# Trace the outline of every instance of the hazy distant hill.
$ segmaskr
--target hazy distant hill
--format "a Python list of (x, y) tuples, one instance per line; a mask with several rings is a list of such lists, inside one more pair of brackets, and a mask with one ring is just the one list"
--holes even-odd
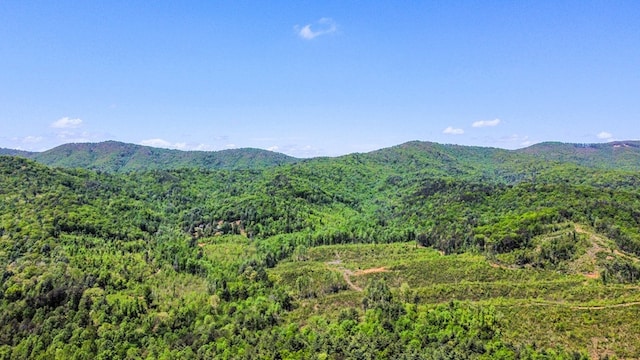
[[(428, 171), (433, 174), (452, 176), (470, 174), (492, 178), (496, 176), (523, 176), (524, 169), (548, 166), (552, 163), (569, 163), (599, 169), (640, 170), (640, 141), (620, 141), (598, 144), (578, 144), (547, 142), (516, 150), (508, 150), (496, 148), (442, 144), (430, 142), (412, 141), (403, 144), (366, 153), (355, 153), (335, 158), (339, 163), (353, 161), (381, 166), (398, 166), (405, 170), (418, 171)], [(42, 152), (31, 152), (0, 148), (0, 154), (27, 157), (49, 166), (69, 168), (81, 168), (111, 172), (127, 172), (141, 170), (191, 168), (216, 169), (256, 169), (299, 162), (301, 160), (282, 154), (260, 149), (248, 148), (217, 151), (185, 151), (164, 149), (112, 141), (97, 143), (81, 143), (67, 144)], [(314, 158), (304, 162), (327, 162), (330, 158)]]
[(222, 169), (236, 169), (261, 168), (296, 162), (298, 159), (282, 154), (259, 149), (248, 148), (206, 152), (202, 151), (185, 151), (164, 149), (112, 141), (97, 143), (79, 143), (65, 144), (40, 153), (6, 153), (6, 155), (17, 155), (27, 157), (49, 166), (71, 168), (82, 168), (112, 172), (125, 172), (143, 170), (189, 168)]
[(529, 167), (549, 166), (549, 163), (568, 163), (598, 169), (612, 169), (634, 171), (640, 170), (640, 141), (619, 141), (607, 143), (589, 144), (578, 144), (554, 142), (547, 142), (516, 150), (508, 150), (496, 148), (440, 144), (436, 143), (414, 141), (392, 147), (375, 151), (367, 154), (380, 161), (387, 161), (393, 163), (401, 163), (405, 166), (418, 166), (433, 165), (442, 169), (448, 169), (453, 171), (453, 175), (460, 172), (480, 172), (489, 173), (505, 169), (522, 169)]
[(546, 142), (538, 144), (522, 149), (515, 152), (526, 154), (531, 154), (542, 160), (546, 160), (568, 162), (590, 167), (619, 169), (624, 170), (636, 170), (640, 169), (640, 141), (614, 141), (616, 142), (593, 144), (572, 144), (556, 142)]
[(31, 157), (37, 153), (27, 151), (11, 149), (4, 148), (0, 148), (0, 155), (17, 156), (27, 157)]

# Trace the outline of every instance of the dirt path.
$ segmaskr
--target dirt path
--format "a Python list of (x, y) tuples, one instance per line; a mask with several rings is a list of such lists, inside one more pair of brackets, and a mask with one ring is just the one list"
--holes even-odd
[(597, 234), (593, 232), (585, 230), (580, 224), (574, 224), (574, 228), (577, 233), (587, 235), (591, 246), (587, 250), (585, 254), (577, 260), (589, 263), (595, 270), (591, 272), (583, 273), (586, 278), (597, 279), (600, 277), (600, 270), (597, 265), (597, 254), (601, 252), (610, 253), (611, 252), (617, 256), (630, 260), (635, 263), (640, 261), (637, 257), (617, 249), (610, 249), (607, 245), (607, 241)]
[(357, 291), (357, 292), (361, 292), (364, 290), (363, 289), (356, 285), (351, 281), (351, 276), (354, 273), (347, 269), (342, 268), (338, 270), (340, 270), (346, 283), (348, 284), (351, 289)]
[(598, 253), (607, 251), (604, 240), (593, 233), (587, 231), (579, 224), (574, 224), (575, 233), (587, 235), (590, 245), (582, 256), (575, 261), (576, 264), (585, 264), (587, 268), (591, 268), (594, 270), (592, 271), (582, 273), (586, 278), (593, 279), (598, 279), (600, 276), (600, 272), (597, 265), (597, 255)]
[(352, 276), (357, 276), (375, 273), (385, 272), (390, 271), (383, 267), (373, 268), (361, 270), (354, 272), (352, 270), (342, 267), (335, 266), (341, 264), (341, 260), (336, 260), (325, 263), (328, 269), (338, 271), (342, 274), (343, 278), (349, 287), (353, 290), (358, 292), (362, 292), (363, 290), (362, 288), (352, 282), (351, 279)]
[(632, 302), (616, 304), (611, 305), (595, 306), (574, 306), (570, 307), (573, 309), (580, 310), (600, 310), (612, 308), (616, 308), (629, 307), (633, 306), (640, 305), (640, 301), (635, 301), (637, 302)]
[(635, 306), (640, 305), (640, 301), (629, 302), (625, 303), (607, 305), (595, 306), (577, 306), (568, 304), (564, 302), (557, 301), (547, 301), (543, 302), (537, 302), (524, 305), (533, 306), (567, 306), (572, 309), (577, 310), (601, 310), (615, 308), (621, 308)]
[[(592, 231), (585, 230), (581, 224), (573, 224), (576, 233), (587, 235), (587, 240), (589, 241), (589, 245), (584, 254), (571, 263), (576, 267), (572, 269), (577, 273), (589, 279), (599, 279), (601, 275), (601, 270), (597, 263), (597, 254), (602, 252), (609, 254), (614, 254), (620, 257), (636, 262), (640, 262), (639, 258), (620, 250), (610, 248), (606, 239)], [(521, 267), (514, 265), (506, 265), (499, 262), (488, 260), (490, 267), (508, 270), (520, 269)]]

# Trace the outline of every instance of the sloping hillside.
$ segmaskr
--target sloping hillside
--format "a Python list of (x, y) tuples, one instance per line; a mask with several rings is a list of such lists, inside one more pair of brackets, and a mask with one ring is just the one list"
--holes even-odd
[(283, 154), (259, 149), (233, 149), (209, 152), (201, 151), (184, 151), (164, 149), (112, 141), (97, 143), (89, 143), (67, 144), (39, 153), (24, 153), (14, 154), (31, 158), (39, 162), (50, 166), (70, 168), (81, 168), (111, 172), (125, 172), (145, 170), (191, 168), (212, 169), (254, 169), (296, 162), (298, 160)]

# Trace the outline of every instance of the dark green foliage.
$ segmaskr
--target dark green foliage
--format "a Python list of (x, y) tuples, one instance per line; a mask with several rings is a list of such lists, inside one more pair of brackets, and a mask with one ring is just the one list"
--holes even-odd
[(606, 283), (610, 282), (615, 283), (636, 283), (640, 281), (640, 264), (627, 260), (620, 260), (618, 259), (606, 264), (606, 268), (602, 275), (602, 280)]

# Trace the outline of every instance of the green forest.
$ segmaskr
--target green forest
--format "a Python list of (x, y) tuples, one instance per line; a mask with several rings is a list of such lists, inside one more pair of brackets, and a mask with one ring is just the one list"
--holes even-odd
[(46, 153), (21, 153), (4, 150), (0, 163), (0, 359), (625, 359), (640, 358), (640, 142), (622, 142), (599, 145), (547, 143), (516, 151), (414, 142), (376, 151), (331, 158), (297, 159), (256, 149), (242, 149), (229, 153), (179, 152), (110, 142), (69, 146)]

